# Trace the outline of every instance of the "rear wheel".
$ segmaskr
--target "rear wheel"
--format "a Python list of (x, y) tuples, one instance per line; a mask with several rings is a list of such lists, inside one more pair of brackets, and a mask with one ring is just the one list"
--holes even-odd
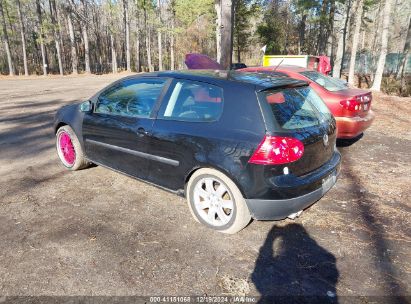
[(56, 147), (58, 155), (61, 161), (66, 168), (73, 171), (85, 168), (89, 166), (89, 162), (85, 158), (79, 141), (76, 135), (70, 126), (66, 125), (59, 128), (56, 134)]
[(221, 172), (213, 169), (205, 168), (196, 171), (191, 177), (187, 185), (186, 194), (189, 207), (192, 214), (197, 221), (211, 228), (224, 233), (233, 234), (241, 230), (250, 222), (251, 218), (248, 208), (240, 191), (233, 181)]

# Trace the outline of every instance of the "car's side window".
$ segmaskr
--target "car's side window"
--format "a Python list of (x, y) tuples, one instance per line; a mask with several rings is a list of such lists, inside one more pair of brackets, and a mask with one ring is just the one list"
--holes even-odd
[(223, 92), (222, 88), (210, 84), (199, 82), (184, 80), (180, 80), (176, 82), (168, 101), (159, 116), (159, 118), (183, 121), (208, 122), (218, 120), (222, 114), (223, 108)]
[(118, 83), (108, 90), (102, 93), (98, 98), (95, 110), (96, 113), (101, 113), (119, 115), (128, 116), (149, 117), (158, 98), (162, 91), (166, 81), (166, 79), (156, 79), (152, 78), (148, 79), (141, 78), (139, 79), (129, 79)]

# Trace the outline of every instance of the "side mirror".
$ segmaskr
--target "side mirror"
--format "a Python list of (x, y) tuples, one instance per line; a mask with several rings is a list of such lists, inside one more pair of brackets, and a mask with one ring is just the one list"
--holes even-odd
[(91, 101), (86, 101), (82, 103), (81, 103), (80, 107), (80, 111), (83, 112), (88, 113), (92, 111), (92, 105)]

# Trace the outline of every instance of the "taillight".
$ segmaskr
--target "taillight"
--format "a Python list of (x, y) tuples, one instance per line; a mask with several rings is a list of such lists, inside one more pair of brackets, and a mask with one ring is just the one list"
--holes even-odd
[(363, 96), (362, 95), (363, 102), (368, 103), (366, 102), (370, 102), (372, 101), (372, 97), (371, 93)]
[(351, 99), (349, 100), (344, 100), (340, 101), (340, 105), (344, 108), (350, 111), (356, 111), (360, 110), (361, 107), (361, 103), (355, 99)]
[(253, 164), (272, 165), (282, 164), (289, 163), (296, 161), (301, 158), (304, 152), (304, 146), (302, 142), (295, 138), (289, 137), (269, 136), (265, 136), (263, 140), (258, 147), (248, 162)]

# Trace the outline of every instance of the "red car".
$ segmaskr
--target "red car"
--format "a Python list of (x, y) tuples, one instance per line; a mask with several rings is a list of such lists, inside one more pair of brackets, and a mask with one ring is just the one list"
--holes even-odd
[(368, 91), (349, 87), (340, 80), (322, 74), (316, 71), (306, 69), (301, 67), (284, 65), (277, 67), (251, 67), (240, 69), (237, 71), (266, 73), (278, 77), (289, 77), (304, 80), (310, 83), (310, 85), (324, 101), (334, 116), (337, 122), (337, 138), (344, 139), (354, 138), (362, 134), (372, 123), (375, 117), (374, 113), (371, 109), (372, 94)]

